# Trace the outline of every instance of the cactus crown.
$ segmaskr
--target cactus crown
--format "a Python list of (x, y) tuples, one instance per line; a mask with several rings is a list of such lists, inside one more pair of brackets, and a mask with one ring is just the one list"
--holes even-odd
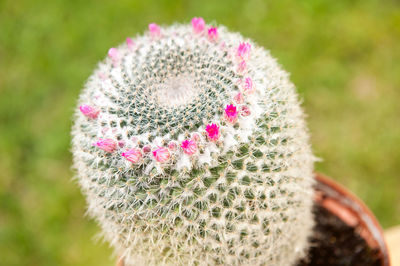
[(293, 85), (268, 52), (238, 34), (231, 33), (223, 27), (207, 27), (202, 18), (193, 18), (191, 26), (179, 25), (163, 28), (151, 23), (147, 33), (134, 39), (127, 38), (126, 44), (109, 50), (108, 55), (88, 81), (80, 98), (80, 112), (76, 112), (72, 134), (74, 162), (80, 184), (87, 197), (89, 213), (99, 221), (105, 236), (125, 257), (127, 264), (180, 264), (184, 265), (213, 264), (257, 264), (290, 265), (303, 253), (307, 245), (306, 240), (312, 226), (311, 207), (312, 165), (313, 161), (302, 114)]

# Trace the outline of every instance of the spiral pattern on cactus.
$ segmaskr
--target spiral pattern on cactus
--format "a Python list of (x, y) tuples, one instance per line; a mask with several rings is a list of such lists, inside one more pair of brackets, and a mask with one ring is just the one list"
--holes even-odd
[(194, 18), (191, 25), (178, 25), (162, 28), (152, 23), (147, 33), (109, 50), (108, 56), (89, 79), (80, 97), (72, 132), (74, 163), (78, 180), (87, 199), (89, 212), (101, 225), (105, 237), (116, 248), (116, 252), (124, 257), (126, 265), (292, 265), (307, 249), (307, 239), (313, 225), (311, 212), (313, 175), (313, 160), (303, 115), (294, 86), (289, 82), (287, 73), (283, 71), (267, 51), (236, 33), (229, 32), (226, 28), (207, 26), (202, 18)]

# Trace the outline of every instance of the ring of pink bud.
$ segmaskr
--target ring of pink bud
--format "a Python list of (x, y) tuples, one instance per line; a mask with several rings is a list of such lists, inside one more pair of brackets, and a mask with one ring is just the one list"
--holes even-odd
[[(255, 89), (251, 77), (247, 77), (238, 84), (242, 89), (233, 97), (233, 102), (239, 106), (228, 104), (224, 110), (224, 118), (228, 123), (233, 124), (237, 123), (238, 116), (245, 117), (251, 114), (250, 108), (246, 105), (242, 105), (245, 101), (245, 96), (254, 93)], [(128, 149), (120, 155), (127, 160), (135, 164), (139, 163), (146, 154), (152, 153), (154, 160), (160, 163), (165, 163), (170, 159), (171, 155), (170, 151), (175, 152), (179, 145), (174, 141), (168, 142), (168, 148), (164, 147), (159, 147), (152, 151), (151, 145), (145, 145), (142, 149), (136, 148)], [(205, 20), (200, 17), (194, 17), (191, 21), (194, 34), (200, 34), (204, 32), (210, 42), (217, 42), (219, 38), (217, 27), (211, 27), (206, 30)], [(237, 71), (242, 74), (247, 74), (247, 60), (250, 58), (251, 44), (246, 42), (240, 42), (236, 50), (237, 66)], [(185, 154), (192, 155), (198, 151), (197, 143), (201, 141), (200, 134), (196, 132), (191, 135), (191, 139), (187, 139), (181, 142), (180, 147)], [(125, 143), (115, 141), (111, 139), (100, 139), (93, 145), (109, 153), (114, 152), (118, 147), (123, 148)], [(221, 135), (220, 129), (217, 124), (212, 123), (207, 125), (205, 129), (208, 141), (214, 142), (218, 141)], [(89, 118), (96, 119), (100, 112), (97, 108), (87, 105), (82, 105), (79, 108), (82, 113)], [(152, 23), (148, 26), (151, 38), (156, 39), (161, 37), (161, 30), (158, 24)], [(110, 48), (108, 54), (114, 65), (119, 61), (119, 52), (117, 48)], [(126, 38), (126, 44), (129, 50), (133, 51), (135, 44), (131, 38)], [(107, 77), (99, 76), (104, 79)], [(220, 47), (223, 49), (224, 45)]]

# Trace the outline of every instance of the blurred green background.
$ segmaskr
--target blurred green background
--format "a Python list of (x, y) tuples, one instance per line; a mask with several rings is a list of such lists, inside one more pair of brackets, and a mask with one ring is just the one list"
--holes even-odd
[(146, 29), (148, 23), (170, 24), (175, 21), (188, 23), (193, 16), (202, 16), (208, 21), (217, 21), (267, 47), (289, 73), (304, 101), (303, 105), (307, 113), (314, 152), (324, 160), (316, 165), (316, 169), (343, 183), (363, 199), (370, 207), (385, 228), (400, 223), (400, 2), (372, 0), (348, 1), (325, 1), (319, 0), (297, 1), (234, 1), (230, 0), (208, 1), (146, 1), (54, 0), (50, 1), (0, 0), (0, 265), (113, 265), (112, 250), (104, 243), (96, 243), (93, 238), (100, 229), (85, 216), (85, 203), (77, 185), (72, 180), (70, 142), (71, 117), (80, 90), (99, 60), (105, 57), (109, 48)]

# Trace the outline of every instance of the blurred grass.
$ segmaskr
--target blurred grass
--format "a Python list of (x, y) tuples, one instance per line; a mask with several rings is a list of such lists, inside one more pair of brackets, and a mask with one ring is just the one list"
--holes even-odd
[(284, 0), (269, 2), (259, 0), (241, 1), (224, 0), (216, 1), (102, 1), (56, 0), (52, 1), (0, 0), (0, 265), (112, 265), (111, 251), (106, 244), (95, 244), (92, 237), (99, 231), (94, 222), (84, 217), (85, 204), (78, 187), (71, 179), (70, 131), (71, 117), (79, 91), (98, 61), (105, 56), (108, 48), (145, 29), (150, 22), (169, 24), (175, 21), (188, 22), (192, 16), (202, 16), (209, 21), (214, 20), (244, 34), (270, 50), (287, 71), (292, 72), (292, 81), (296, 84), (303, 99), (308, 118), (314, 152), (325, 161), (316, 165), (317, 170), (330, 176), (349, 187), (369, 205), (384, 227), (400, 223), (400, 5), (397, 1), (325, 1), (321, 0), (295, 1)]

